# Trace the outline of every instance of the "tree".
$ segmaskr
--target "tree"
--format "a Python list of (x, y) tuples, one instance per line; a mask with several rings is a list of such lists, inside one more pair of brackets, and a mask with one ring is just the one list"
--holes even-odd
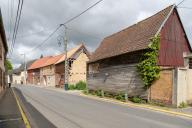
[(13, 68), (12, 63), (8, 60), (6, 58), (5, 65), (7, 71), (12, 70), (13, 70)]

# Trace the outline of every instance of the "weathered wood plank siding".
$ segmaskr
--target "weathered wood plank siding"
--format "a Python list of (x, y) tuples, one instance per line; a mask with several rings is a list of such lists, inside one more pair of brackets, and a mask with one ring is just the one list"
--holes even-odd
[(139, 52), (132, 53), (110, 58), (108, 59), (102, 60), (98, 62), (88, 64), (88, 70), (87, 81), (88, 89), (94, 90), (98, 90), (102, 89), (102, 90), (116, 93), (123, 92), (128, 92), (129, 97), (130, 96), (140, 96), (144, 98), (146, 98), (146, 89), (144, 89), (144, 86), (142, 81), (137, 71), (136, 65), (139, 61), (140, 60), (142, 55), (143, 55), (143, 51), (139, 51)]

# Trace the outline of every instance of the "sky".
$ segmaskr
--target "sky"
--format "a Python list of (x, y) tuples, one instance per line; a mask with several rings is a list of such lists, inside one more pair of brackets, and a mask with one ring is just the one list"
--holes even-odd
[[(12, 60), (11, 61), (16, 69), (24, 60), (23, 53), (27, 54), (26, 55), (26, 60), (31, 60), (39, 58), (42, 54), (43, 56), (56, 55), (62, 53), (64, 50), (63, 42), (58, 38), (64, 35), (64, 29), (62, 28), (57, 32), (43, 45), (34, 50), (33, 49), (44, 40), (45, 40), (54, 29), (72, 17), (78, 14), (99, 0), (24, 0), (23, 8), (21, 17), (20, 24), (14, 49), (12, 55), (7, 57)], [(103, 1), (87, 12), (78, 18), (67, 24), (68, 30), (67, 28), (68, 49), (70, 49), (81, 43), (84, 43), (88, 50), (92, 53), (98, 47), (100, 43), (105, 37), (117, 32), (150, 16), (172, 4), (177, 4), (182, 0), (103, 0)], [(4, 24), (7, 37), (9, 45), (12, 37), (12, 32), (14, 25), (18, 0), (0, 0), (0, 5), (3, 17)], [(188, 37), (191, 44), (192, 44), (192, 9), (178, 8), (179, 13)], [(179, 7), (192, 7), (192, 0), (185, 0)], [(13, 12), (11, 15), (11, 2), (13, 6)]]

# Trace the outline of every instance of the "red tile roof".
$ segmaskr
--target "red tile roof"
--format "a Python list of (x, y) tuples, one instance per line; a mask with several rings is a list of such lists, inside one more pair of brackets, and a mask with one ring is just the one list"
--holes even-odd
[(57, 55), (50, 58), (41, 66), (43, 67), (48, 66), (54, 64), (65, 55), (63, 54), (59, 54), (61, 55)]
[[(83, 44), (81, 44), (72, 49), (67, 52), (67, 58), (71, 58), (77, 51), (84, 47), (85, 48)], [(65, 55), (64, 55), (55, 63), (58, 64), (64, 61), (65, 59)]]
[(42, 67), (43, 67), (43, 66), (47, 61), (47, 60), (51, 58), (53, 56), (47, 56), (49, 57), (44, 57), (36, 60), (36, 61), (32, 63), (30, 67), (29, 66), (28, 70), (35, 69)]
[(101, 43), (100, 45), (96, 50), (91, 56), (90, 58), (90, 62), (93, 62), (98, 60), (107, 58), (123, 54), (130, 52), (146, 49), (148, 47), (149, 43), (149, 39), (157, 34), (162, 25), (165, 21), (175, 6), (176, 5), (172, 5), (168, 7), (154, 15), (127, 28), (123, 30), (105, 38)]
[[(64, 53), (59, 55), (53, 56), (44, 57), (35, 61), (28, 69), (28, 70), (35, 69), (51, 65), (60, 63), (64, 61), (65, 59), (65, 55)], [(67, 52), (67, 58), (71, 58), (77, 51), (84, 47), (85, 48), (83, 44), (81, 44), (72, 49)]]

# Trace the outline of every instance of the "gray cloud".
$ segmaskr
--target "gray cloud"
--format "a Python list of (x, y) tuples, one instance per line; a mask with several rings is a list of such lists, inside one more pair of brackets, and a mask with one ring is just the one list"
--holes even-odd
[[(23, 61), (23, 57), (19, 53), (26, 53), (28, 60), (40, 57), (41, 53), (45, 56), (58, 54), (62, 52), (63, 46), (58, 46), (57, 36), (64, 33), (62, 30), (59, 31), (49, 40), (40, 48), (32, 52), (29, 51), (44, 40), (49, 34), (52, 31), (61, 23), (74, 16), (85, 9), (92, 4), (98, 0), (56, 0), (32, 0), (28, 1), (24, 1), (23, 11), (17, 40), (12, 58), (12, 61), (16, 67)], [(104, 37), (116, 32), (133, 24), (161, 10), (167, 6), (174, 3), (179, 3), (181, 0), (160, 0), (162, 1), (148, 0), (104, 0), (104, 1), (77, 19), (68, 24), (69, 29), (68, 32), (69, 48), (73, 47), (80, 42), (84, 42), (90, 51), (94, 51), (98, 46)], [(191, 18), (190, 20), (192, 10), (183, 9), (179, 9), (180, 15), (190, 41), (192, 41), (192, 30), (190, 29), (192, 25)], [(8, 4), (6, 0), (1, 0), (0, 3), (3, 14), (4, 22), (7, 35), (8, 37), (8, 17), (7, 10)], [(182, 6), (187, 6), (192, 5), (192, 0), (186, 0)], [(14, 12), (16, 13), (16, 4), (15, 2)], [(32, 34), (36, 32), (40, 32), (37, 34)], [(30, 35), (32, 36), (25, 36)]]

